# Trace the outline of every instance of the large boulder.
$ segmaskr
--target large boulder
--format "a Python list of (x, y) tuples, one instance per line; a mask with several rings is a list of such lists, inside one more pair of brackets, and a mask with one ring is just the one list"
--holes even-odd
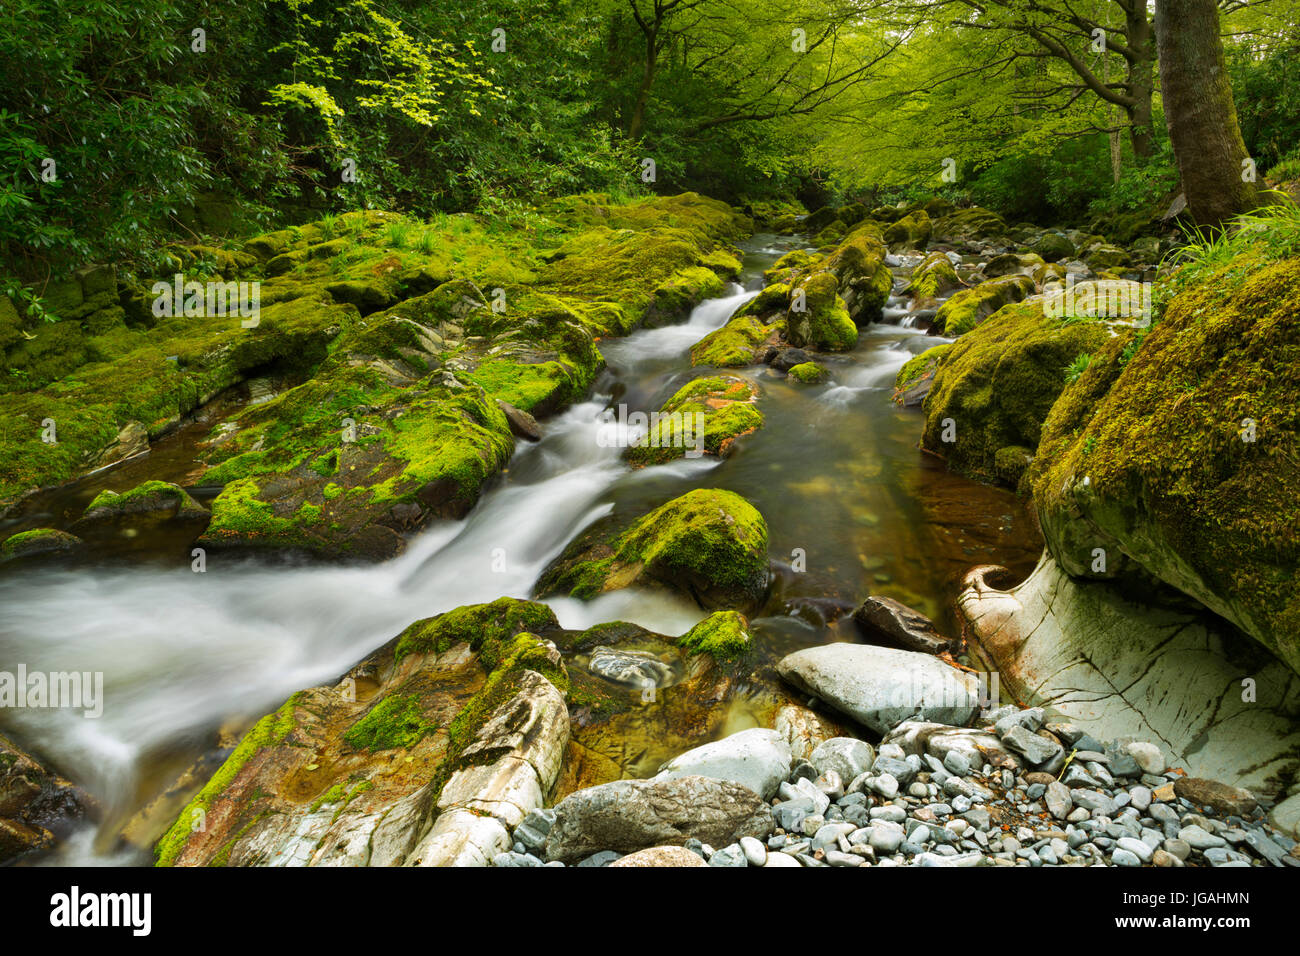
[(524, 629), (531, 626), (554, 632), (558, 625), (548, 607), (505, 598), (491, 604), (466, 607), (416, 623), (354, 667), (337, 685), (303, 690), (252, 727), (156, 844), (159, 865), (388, 866), (482, 865), (510, 847), (509, 831), (545, 801), (557, 778), (569, 736), (567, 703), (568, 675), (554, 644)]
[(654, 779), (665, 780), (697, 775), (743, 784), (767, 801), (775, 794), (779, 785), (789, 777), (791, 770), (791, 750), (784, 736), (776, 730), (752, 728), (687, 751), (664, 764)]
[(1183, 285), (1143, 341), (1137, 334), (1110, 339), (1055, 405), (1043, 425), (1037, 458), (1028, 475), (1048, 549), (1062, 570), (1079, 577), (1128, 576), (1136, 567), (1194, 598), (1247, 633), (1296, 671), (1300, 671), (1300, 460), (1300, 309), (1300, 258), (1264, 265), (1245, 257), (1217, 273)]
[(1293, 672), (1242, 635), (1175, 594), (1138, 577), (1127, 597), (1114, 582), (1074, 580), (1046, 554), (1029, 579), (1005, 590), (991, 568), (977, 568), (968, 574), (958, 604), (980, 651), (999, 673), (1003, 690), (1016, 700), (1052, 709), (1100, 741), (1132, 736), (1157, 743), (1174, 764), (1194, 774), (1264, 793), (1275, 793), (1300, 771), (1300, 731), (1293, 717), (1300, 705)]
[(638, 584), (672, 588), (690, 596), (705, 608), (754, 607), (766, 592), (768, 573), (768, 533), (765, 520), (745, 499), (730, 491), (698, 488), (655, 509), (615, 536), (600, 524), (579, 537), (543, 574), (538, 585), (538, 594), (566, 593), (584, 600), (604, 592)]
[(975, 676), (927, 654), (882, 647), (837, 643), (795, 651), (781, 660), (777, 669), (782, 677), (797, 688), (816, 697), (874, 731), (884, 734), (905, 720), (916, 716), (958, 726), (971, 721), (981, 707), (981, 689)]
[(1065, 322), (1046, 316), (1041, 298), (1002, 308), (939, 355), (932, 383), (923, 404), (926, 421), (921, 445), (944, 458), (953, 469), (984, 480), (995, 480), (1013, 487), (1019, 482), (1040, 439), (1043, 423), (1066, 384), (1066, 369), (1080, 355), (1097, 351), (1110, 336), (1106, 324), (1093, 321)]
[(546, 839), (546, 858), (571, 863), (605, 849), (627, 854), (662, 845), (682, 845), (693, 838), (720, 848), (750, 836), (764, 841), (773, 829), (771, 810), (756, 793), (741, 784), (699, 776), (687, 776), (674, 779), (652, 780), (620, 780), (572, 793), (555, 807), (556, 818)]

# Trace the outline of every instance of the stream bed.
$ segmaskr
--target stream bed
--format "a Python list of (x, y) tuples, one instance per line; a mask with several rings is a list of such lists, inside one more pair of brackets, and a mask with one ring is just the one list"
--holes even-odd
[[(589, 399), (544, 422), (541, 442), (520, 445), (504, 477), (463, 520), (436, 523), (414, 537), (401, 557), (373, 566), (293, 565), (211, 554), (204, 574), (191, 571), (186, 540), (163, 532), (124, 539), (113, 559), (89, 567), (20, 569), (0, 575), (0, 660), (35, 671), (103, 671), (105, 707), (95, 720), (67, 710), (11, 710), (1, 728), (96, 796), (105, 810), (99, 827), (74, 836), (47, 863), (149, 863), (146, 852), (119, 849), (120, 828), (212, 747), (221, 727), (227, 738), (301, 688), (329, 681), (412, 622), (459, 606), (504, 596), (529, 597), (540, 572), (591, 522), (611, 513), (640, 514), (697, 486), (730, 489), (749, 499), (767, 519), (775, 578), (766, 606), (750, 620), (764, 656), (773, 659), (798, 648), (853, 637), (848, 616), (830, 625), (826, 608), (851, 609), (870, 593), (896, 598), (927, 614), (949, 633), (957, 628), (950, 605), (960, 576), (974, 564), (999, 563), (1024, 577), (1042, 550), (1031, 514), (1012, 493), (960, 478), (917, 448), (922, 416), (889, 400), (895, 375), (904, 362), (939, 341), (902, 323), (900, 303), (891, 300), (885, 322), (864, 328), (854, 351), (818, 358), (831, 374), (826, 385), (802, 385), (763, 365), (735, 371), (758, 384), (765, 427), (742, 438), (727, 459), (700, 458), (633, 471), (621, 458), (623, 449), (598, 440), (603, 412), (621, 404), (630, 410), (653, 411), (686, 382), (712, 370), (690, 368), (689, 348), (762, 288), (762, 270), (803, 241), (797, 237), (760, 235), (743, 243), (745, 271), (726, 296), (699, 304), (684, 323), (600, 342), (607, 365)], [(197, 443), (213, 420), (183, 426), (143, 457), (26, 502), (17, 519), (31, 527), (75, 516), (101, 488), (123, 491), (146, 477), (193, 483)], [(567, 629), (624, 619), (672, 636), (683, 632), (705, 615), (699, 608), (663, 593), (626, 589), (586, 602), (565, 598), (548, 600)], [(637, 764), (650, 767), (668, 755), (649, 749)], [(231, 397), (225, 414), (251, 398)]]

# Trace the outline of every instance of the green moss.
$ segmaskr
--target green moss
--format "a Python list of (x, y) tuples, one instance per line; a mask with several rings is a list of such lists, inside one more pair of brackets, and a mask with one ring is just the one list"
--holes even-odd
[(968, 332), (1003, 307), (1011, 303), (1021, 301), (1036, 290), (1032, 278), (1017, 275), (1001, 277), (983, 282), (973, 288), (960, 291), (951, 296), (939, 309), (934, 323), (943, 330), (946, 336), (955, 338)]
[(748, 623), (744, 616), (735, 611), (716, 611), (677, 640), (678, 645), (692, 653), (706, 654), (720, 661), (734, 661), (745, 656), (752, 648), (752, 637), (748, 629)]
[(480, 652), (485, 643), (491, 645), (501, 643), (520, 631), (543, 632), (559, 627), (552, 610), (544, 604), (504, 597), (487, 604), (469, 605), (412, 624), (399, 636), (394, 657), (399, 661), (408, 654), (443, 653), (455, 644), (463, 642)]
[(931, 254), (915, 267), (911, 275), (909, 284), (904, 291), (908, 294), (918, 298), (927, 299), (934, 298), (951, 290), (960, 288), (962, 284), (948, 256), (943, 253), (937, 252)]
[(797, 347), (807, 347), (832, 352), (849, 350), (856, 344), (858, 332), (845, 304), (838, 294), (839, 281), (833, 273), (825, 271), (815, 273), (796, 287), (793, 299), (797, 305), (799, 293), (803, 294), (805, 309), (799, 312), (792, 306), (788, 316), (787, 336), (791, 344)]
[(76, 536), (57, 529), (47, 528), (38, 528), (17, 533), (7, 538), (0, 546), (0, 563), (23, 557), (60, 551), (66, 551), (80, 546), (84, 542)]
[(91, 516), (97, 512), (119, 514), (174, 509), (182, 516), (199, 516), (207, 513), (185, 490), (175, 484), (157, 480), (148, 480), (123, 493), (106, 490), (97, 494), (85, 511), (84, 516)]
[(663, 505), (638, 520), (611, 542), (593, 549), (582, 545), (576, 553), (568, 552), (543, 576), (542, 587), (586, 599), (606, 590), (627, 586), (642, 577), (693, 595), (703, 606), (748, 605), (759, 601), (767, 588), (767, 526), (761, 515), (748, 501), (732, 492), (713, 489), (696, 489)]
[(1067, 572), (1088, 576), (1090, 548), (1104, 547), (1135, 562), (1152, 575), (1194, 597), (1245, 631), (1296, 670), (1300, 669), (1300, 600), (1294, 584), (1300, 574), (1300, 461), (1294, 453), (1300, 434), (1300, 330), (1295, 303), (1300, 300), (1300, 259), (1262, 265), (1252, 253), (1184, 283), (1158, 323), (1135, 350), (1123, 335), (1090, 349), (1094, 359), (1050, 412), (1029, 478), (1049, 548)]
[[(698, 451), (713, 455), (724, 455), (735, 438), (763, 426), (764, 418), (756, 406), (757, 389), (746, 380), (732, 376), (715, 376), (695, 380), (682, 387), (660, 410), (660, 417), (647, 434), (645, 446), (628, 448), (627, 458), (635, 464), (644, 465), (667, 462)], [(696, 434), (697, 425), (703, 421), (702, 436)]]
[(813, 361), (795, 365), (789, 369), (788, 374), (794, 380), (804, 384), (819, 384), (827, 380), (827, 372), (823, 367)]
[(895, 386), (897, 390), (903, 390), (918, 380), (925, 374), (934, 370), (937, 366), (942, 356), (952, 347), (950, 343), (945, 343), (931, 348), (909, 360), (899, 371), (896, 377)]
[(766, 339), (770, 329), (752, 316), (742, 315), (734, 318), (721, 328), (710, 333), (690, 348), (692, 366), (709, 366), (719, 368), (743, 367), (753, 364), (755, 348)]
[(216, 799), (230, 786), (243, 768), (261, 749), (283, 743), (296, 726), (295, 710), (301, 698), (301, 694), (295, 694), (276, 711), (261, 718), (245, 735), (228, 758), (181, 813), (176, 821), (154, 848), (158, 866), (171, 866), (182, 851), (192, 832), (192, 825), (197, 815), (207, 813)]
[(344, 741), (356, 750), (379, 751), (413, 746), (426, 735), (435, 731), (437, 726), (426, 721), (418, 697), (414, 695), (394, 695), (385, 696), (343, 734)]
[[(953, 469), (984, 480), (1003, 480), (995, 460), (998, 451), (1009, 446), (1038, 447), (1043, 422), (1065, 386), (1064, 368), (1081, 351), (1092, 351), (1109, 337), (1106, 325), (1095, 322), (1060, 323), (1045, 317), (1041, 301), (1007, 305), (940, 354), (933, 384), (923, 406), (926, 420), (922, 446), (944, 457)], [(943, 441), (945, 434), (954, 435), (955, 441)]]

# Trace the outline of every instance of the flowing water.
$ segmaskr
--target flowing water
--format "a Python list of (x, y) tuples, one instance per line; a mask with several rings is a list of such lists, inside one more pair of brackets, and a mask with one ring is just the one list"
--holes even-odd
[[(52, 863), (145, 863), (148, 857), (114, 849), (121, 825), (212, 747), (218, 727), (243, 727), (300, 688), (332, 680), (415, 619), (504, 595), (527, 597), (543, 568), (589, 523), (612, 512), (639, 514), (695, 487), (727, 488), (749, 498), (767, 519), (776, 576), (768, 604), (752, 622), (765, 656), (848, 636), (826, 621), (872, 592), (899, 598), (953, 629), (950, 604), (958, 577), (974, 563), (996, 562), (1027, 573), (1039, 553), (1039, 541), (1022, 503), (1009, 493), (960, 479), (917, 449), (922, 417), (890, 402), (891, 383), (902, 364), (937, 341), (904, 324), (902, 304), (891, 301), (885, 323), (867, 327), (853, 352), (823, 359), (832, 376), (826, 385), (802, 386), (763, 366), (736, 371), (759, 385), (766, 426), (741, 440), (731, 458), (686, 460), (634, 472), (621, 461), (622, 449), (598, 438), (606, 408), (653, 411), (685, 382), (706, 372), (689, 367), (689, 347), (725, 320), (761, 287), (761, 271), (798, 243), (789, 237), (759, 236), (747, 242), (743, 284), (697, 307), (686, 322), (600, 343), (608, 365), (589, 399), (547, 422), (541, 442), (521, 445), (503, 479), (464, 520), (438, 523), (414, 538), (403, 556), (373, 567), (287, 566), (210, 555), (205, 574), (189, 569), (184, 535), (135, 541), (130, 561), (67, 569), (31, 568), (0, 575), (0, 660), (8, 670), (104, 672), (103, 716), (88, 720), (80, 711), (13, 709), (3, 712), (4, 730), (96, 796), (106, 809), (98, 835), (88, 830), (67, 841)], [(213, 423), (202, 420), (180, 430), (145, 458), (28, 503), (21, 515), (25, 526), (74, 515), (104, 486), (124, 490), (147, 476), (177, 480), (194, 473), (195, 442)], [(701, 609), (658, 591), (626, 590), (585, 602), (563, 598), (548, 601), (566, 628), (624, 619), (672, 636), (704, 617)]]

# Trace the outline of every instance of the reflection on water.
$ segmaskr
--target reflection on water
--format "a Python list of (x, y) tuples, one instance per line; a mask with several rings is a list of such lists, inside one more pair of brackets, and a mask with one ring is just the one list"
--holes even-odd
[[(609, 512), (639, 514), (695, 487), (724, 487), (748, 497), (766, 517), (780, 584), (753, 623), (767, 658), (840, 636), (824, 623), (871, 593), (896, 597), (952, 628), (949, 604), (958, 576), (974, 563), (997, 562), (1028, 573), (1040, 546), (1025, 508), (1012, 494), (957, 478), (917, 450), (921, 416), (889, 402), (890, 386), (899, 366), (937, 341), (895, 324), (870, 327), (850, 354), (825, 358), (831, 381), (804, 387), (765, 367), (737, 371), (759, 385), (766, 426), (738, 442), (735, 454), (633, 471), (597, 439), (600, 413), (611, 403), (649, 412), (701, 371), (689, 368), (689, 347), (753, 296), (762, 269), (797, 243), (765, 235), (750, 242), (742, 285), (697, 308), (687, 323), (601, 343), (608, 364), (591, 399), (546, 423), (542, 442), (520, 447), (506, 476), (464, 521), (438, 523), (415, 538), (404, 555), (376, 567), (270, 566), (226, 556), (209, 556), (207, 573), (193, 574), (185, 561), (69, 569), (28, 569), (0, 576), (0, 660), (7, 667), (105, 672), (106, 709), (99, 721), (54, 711), (8, 712), (3, 719), (20, 740), (101, 799), (108, 813), (98, 851), (107, 853), (118, 824), (154, 797), (198, 754), (210, 750), (216, 727), (255, 719), (299, 688), (331, 680), (414, 620), (465, 604), (528, 594), (541, 571), (578, 532)], [(698, 608), (660, 592), (624, 591), (586, 602), (563, 598), (550, 601), (563, 626), (576, 629), (623, 619), (666, 634), (681, 634), (704, 615)], [(184, 430), (127, 473), (102, 474), (31, 505), (23, 520), (75, 515), (100, 487), (126, 488), (147, 477), (182, 479), (193, 470), (195, 432)], [(758, 690), (736, 697), (701, 732), (716, 736), (758, 723), (771, 698)], [(649, 773), (670, 753), (662, 733), (657, 740), (628, 741), (624, 773)], [(64, 859), (84, 860), (94, 846), (84, 835), (64, 846)], [(655, 711), (648, 707), (643, 726), (655, 737)], [(168, 554), (183, 555), (184, 540), (167, 544)], [(671, 707), (674, 687), (654, 707)]]

